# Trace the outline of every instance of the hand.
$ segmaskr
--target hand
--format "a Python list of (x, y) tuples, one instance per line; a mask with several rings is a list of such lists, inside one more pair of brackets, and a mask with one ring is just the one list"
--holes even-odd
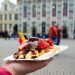
[(6, 63), (3, 67), (10, 71), (12, 74), (13, 75), (20, 75), (24, 74), (22, 75), (27, 74), (33, 72), (46, 66), (49, 62), (53, 60), (53, 58), (50, 58), (50, 59), (42, 61), (10, 61), (6, 62)]

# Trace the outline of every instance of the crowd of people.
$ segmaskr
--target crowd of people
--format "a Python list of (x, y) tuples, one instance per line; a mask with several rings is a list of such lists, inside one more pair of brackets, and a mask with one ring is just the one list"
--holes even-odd
[[(38, 39), (39, 38), (49, 38), (55, 42), (54, 44), (59, 45), (61, 37), (61, 30), (58, 26), (58, 25), (55, 24), (57, 23), (52, 23), (52, 25), (50, 26), (48, 30), (48, 34), (47, 34), (44, 32), (40, 34), (41, 33), (37, 34)], [(0, 32), (0, 37), (7, 39), (14, 38), (15, 40), (18, 36), (19, 35), (15, 32), (13, 32), (10, 36), (8, 32), (9, 31), (3, 31), (5, 32)], [(65, 35), (66, 30), (64, 27), (63, 32)]]
[[(68, 30), (66, 26), (67, 25), (62, 26), (60, 30), (59, 26), (54, 22), (53, 21), (52, 26), (51, 24), (48, 30), (48, 34), (44, 33), (46, 32), (38, 33), (34, 33), (37, 32), (33, 29), (34, 30), (32, 36), (32, 37), (45, 38), (43, 39), (48, 38), (49, 38), (54, 41), (56, 45), (59, 45), (60, 43), (61, 38), (68, 38), (69, 37), (68, 34)], [(1, 30), (0, 35), (0, 37), (7, 39), (14, 38), (14, 39), (18, 38), (18, 33), (14, 32), (10, 34), (9, 35), (8, 31), (4, 31), (2, 32)], [(75, 40), (75, 29), (73, 33), (74, 38)], [(27, 37), (26, 34), (25, 36)]]
[(8, 31), (4, 30), (6, 31), (1, 31), (0, 34), (0, 38), (8, 39), (12, 38), (16, 39), (14, 38), (18, 38), (16, 37), (18, 36), (16, 32), (14, 32), (10, 34), (9, 35)]
[(4, 30), (6, 31), (1, 31), (0, 33), (0, 37), (5, 38), (10, 38), (9, 33), (8, 35), (8, 31)]

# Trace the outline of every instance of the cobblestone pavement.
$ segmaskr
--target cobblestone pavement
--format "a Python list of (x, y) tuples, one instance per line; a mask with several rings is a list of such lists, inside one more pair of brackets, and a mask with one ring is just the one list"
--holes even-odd
[[(49, 66), (47, 66), (42, 69), (28, 75), (75, 75), (75, 40), (71, 39), (64, 39), (66, 40), (62, 40), (61, 43), (61, 44), (66, 45), (70, 46), (69, 47), (69, 49), (61, 53), (54, 57), (54, 60), (47, 65)], [(19, 45), (17, 41), (12, 39), (13, 40), (8, 40), (0, 39), (0, 65), (2, 65), (3, 61), (2, 59), (7, 56), (10, 55), (15, 51), (16, 51), (16, 50)]]

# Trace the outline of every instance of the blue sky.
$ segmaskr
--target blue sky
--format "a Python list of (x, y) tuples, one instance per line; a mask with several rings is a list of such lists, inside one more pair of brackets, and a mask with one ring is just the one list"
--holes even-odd
[[(12, 2), (15, 4), (16, 4), (16, 0), (9, 0)], [(1, 8), (1, 3), (5, 0), (0, 0), (0, 6)]]

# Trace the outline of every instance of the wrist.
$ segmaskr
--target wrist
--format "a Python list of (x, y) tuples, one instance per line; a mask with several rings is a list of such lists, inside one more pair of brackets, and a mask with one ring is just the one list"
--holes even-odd
[(16, 75), (16, 73), (13, 67), (8, 65), (4, 65), (2, 68), (6, 69), (11, 75)]

